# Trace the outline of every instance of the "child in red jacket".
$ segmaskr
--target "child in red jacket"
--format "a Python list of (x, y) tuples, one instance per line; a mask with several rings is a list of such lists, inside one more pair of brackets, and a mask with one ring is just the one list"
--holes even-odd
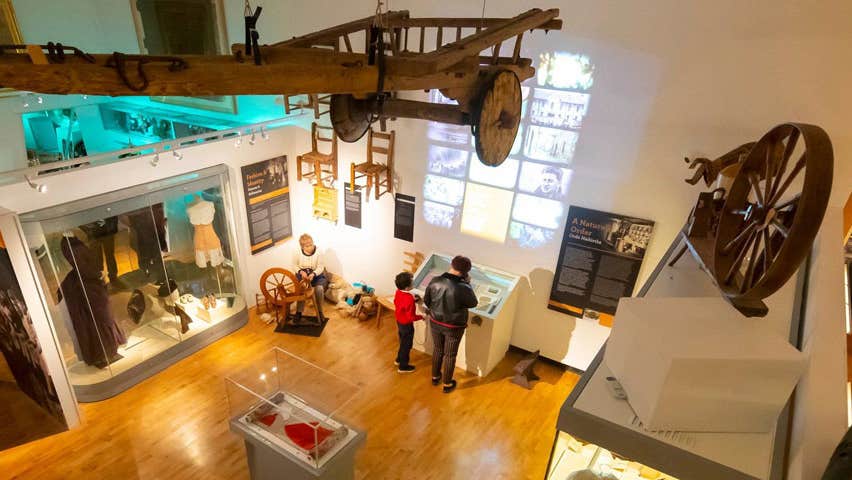
[(400, 373), (410, 373), (414, 371), (415, 367), (409, 364), (409, 359), (410, 351), (413, 345), (414, 329), (413, 321), (422, 320), (423, 316), (417, 314), (416, 307), (416, 303), (419, 299), (414, 296), (410, 291), (413, 285), (413, 277), (411, 273), (407, 272), (402, 272), (395, 277), (395, 283), (397, 288), (394, 299), (395, 310), (400, 344), (398, 354), (395, 363), (398, 367), (397, 371)]

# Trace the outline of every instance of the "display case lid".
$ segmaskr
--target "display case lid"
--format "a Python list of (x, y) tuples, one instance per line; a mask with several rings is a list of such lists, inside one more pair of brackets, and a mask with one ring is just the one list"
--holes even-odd
[(358, 385), (281, 348), (276, 347), (259, 357), (253, 359), (249, 364), (227, 376), (229, 406), (232, 416), (244, 413), (260, 402), (278, 406), (269, 400), (281, 392), (301, 402), (322, 414), (321, 420), (336, 419), (345, 406), (349, 404), (361, 389)]
[(786, 407), (777, 427), (766, 433), (704, 433), (700, 432), (650, 431), (645, 429), (627, 401), (614, 398), (606, 384), (606, 377), (612, 376), (603, 361), (605, 346), (596, 357), (560, 410), (557, 429), (680, 478), (715, 480), (721, 478), (733, 480), (773, 479), (781, 478), (777, 459), (783, 457), (782, 421), (787, 418)]
[(321, 470), (341, 452), (347, 449), (365, 435), (341, 420), (344, 409), (360, 392), (359, 386), (296, 355), (276, 347), (250, 362), (247, 366), (226, 376), (226, 384), (232, 429), (249, 439), (263, 443), (296, 464), (310, 471)]

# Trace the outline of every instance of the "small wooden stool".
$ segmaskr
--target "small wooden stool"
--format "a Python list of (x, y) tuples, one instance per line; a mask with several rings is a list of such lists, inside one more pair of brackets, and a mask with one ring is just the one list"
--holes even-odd
[(384, 308), (391, 312), (395, 312), (395, 307), (392, 296), (377, 296), (376, 298), (378, 306), (376, 315), (377, 323), (377, 328), (381, 328), (382, 314), (382, 308)]

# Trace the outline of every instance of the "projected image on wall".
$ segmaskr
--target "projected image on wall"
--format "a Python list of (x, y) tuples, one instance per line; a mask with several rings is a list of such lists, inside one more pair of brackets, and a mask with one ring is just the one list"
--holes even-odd
[(424, 196), (426, 199), (454, 206), (460, 206), (464, 197), (465, 182), (435, 175), (427, 175), (425, 179), (424, 190)]
[(469, 179), (473, 181), (506, 189), (513, 190), (517, 180), (519, 168), (519, 161), (510, 157), (497, 167), (492, 167), (482, 164), (474, 153), (471, 158)]
[[(477, 158), (471, 128), (430, 122), (428, 128), (429, 148), (422, 214), (429, 224), (448, 229), (459, 228), (462, 233), (496, 242), (504, 242), (524, 248), (538, 248), (556, 241), (567, 209), (563, 203), (569, 190), (572, 172), (571, 168), (581, 128), (590, 104), (589, 90), (594, 82), (594, 66), (588, 57), (570, 52), (545, 52), (537, 56), (537, 74), (522, 86), (522, 121), (509, 158), (497, 168), (484, 165)], [(433, 103), (452, 104), (456, 102), (433, 90), (429, 97)]]
[(555, 232), (554, 230), (537, 227), (513, 221), (510, 224), (510, 229), (509, 233), (511, 245), (526, 248), (537, 248), (547, 244), (553, 240)]
[(503, 242), (505, 238), (509, 220), (509, 213), (514, 193), (509, 190), (490, 187), (473, 183), (468, 183), (462, 216), (461, 229), (463, 233), (497, 242)]
[(450, 148), (434, 145), (430, 145), (429, 152), (428, 171), (434, 174), (458, 178), (464, 178), (467, 173), (468, 158), (470, 154), (468, 151), (455, 148)]
[(594, 66), (587, 56), (564, 52), (550, 52), (539, 55), (539, 63), (536, 68), (537, 84), (543, 87), (551, 87), (560, 89), (585, 91), (590, 89), (593, 84)]
[(563, 204), (558, 201), (546, 199), (541, 197), (523, 194), (516, 194), (515, 203), (512, 213), (512, 219), (521, 222), (545, 228), (552, 229), (558, 228), (564, 213)]
[(588, 107), (589, 94), (545, 89), (537, 89), (529, 109), (529, 122), (539, 125), (563, 129), (566, 128), (579, 129)]
[(561, 200), (565, 196), (570, 182), (571, 170), (551, 165), (532, 162), (524, 162), (518, 187), (519, 191), (536, 195), (545, 198), (555, 200)]
[(573, 157), (578, 135), (575, 131), (560, 129), (537, 126), (530, 126), (527, 130), (527, 134), (524, 140), (524, 153), (527, 157), (538, 160), (550, 162), (556, 162), (564, 164), (570, 164)]
[(451, 206), (429, 201), (423, 201), (423, 211), (424, 218), (429, 224), (443, 228), (449, 229), (452, 228), (455, 223), (458, 216), (458, 209)]

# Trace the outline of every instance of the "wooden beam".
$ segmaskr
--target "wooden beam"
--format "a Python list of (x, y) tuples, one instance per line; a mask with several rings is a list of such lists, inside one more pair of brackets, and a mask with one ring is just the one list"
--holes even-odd
[[(340, 93), (367, 94), (375, 92), (378, 84), (378, 68), (361, 61), (363, 54), (338, 53), (320, 49), (282, 49), (268, 52), (269, 58), (279, 55), (287, 56), (293, 50), (287, 62), (255, 65), (251, 62), (236, 62), (232, 56), (179, 56), (187, 63), (187, 69), (172, 72), (166, 62), (144, 64), (144, 71), (149, 81), (148, 87), (142, 91), (134, 91), (121, 80), (115, 68), (104, 66), (113, 55), (93, 55), (95, 63), (88, 63), (79, 58), (67, 57), (64, 64), (33, 65), (27, 54), (0, 54), (0, 86), (41, 93), (107, 95), (196, 96), (250, 94), (271, 94)], [(481, 73), (496, 69), (508, 69), (514, 71), (521, 80), (533, 76), (534, 70), (530, 66), (508, 65), (480, 67), (478, 57), (469, 58), (443, 71), (430, 74), (410, 73), (408, 57), (395, 58), (387, 57), (386, 91), (423, 90), (437, 88), (466, 88), (478, 83)], [(135, 61), (127, 61), (126, 73), (133, 84), (140, 83)], [(340, 62), (339, 58), (350, 58), (355, 61)]]
[[(437, 27), (452, 28), (489, 28), (502, 25), (512, 19), (502, 18), (487, 18), (483, 19), (477, 18), (410, 18), (391, 21), (390, 25), (394, 27), (429, 27), (433, 28)], [(562, 19), (552, 19), (532, 29), (545, 30), (561, 30), (562, 26)]]
[[(369, 28), (376, 16), (371, 16), (356, 20), (322, 30), (284, 41), (272, 44), (273, 47), (309, 47), (321, 41), (351, 33)], [(408, 18), (409, 14), (408, 10), (388, 12), (385, 18), (388, 22), (392, 22)]]
[(459, 109), (458, 105), (452, 105), (394, 99), (385, 101), (382, 107), (381, 112), (384, 117), (408, 118), (428, 120), (444, 123), (459, 125), (470, 125), (470, 117)]
[(543, 11), (539, 9), (533, 9), (506, 21), (501, 25), (483, 30), (460, 41), (449, 44), (435, 51), (421, 55), (412, 61), (428, 66), (429, 71), (434, 72), (445, 69), (469, 56), (478, 56), (480, 52), (498, 43), (509, 39), (528, 30), (534, 29), (546, 24), (559, 15), (559, 9), (552, 9)]

